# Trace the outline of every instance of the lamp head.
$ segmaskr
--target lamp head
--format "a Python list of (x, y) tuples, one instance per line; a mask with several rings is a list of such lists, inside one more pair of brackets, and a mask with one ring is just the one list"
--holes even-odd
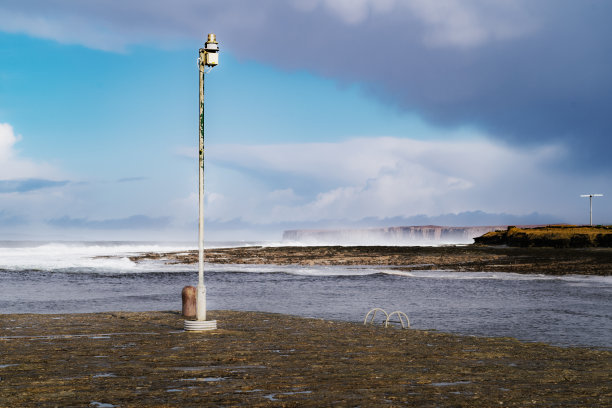
[(204, 52), (205, 55), (204, 64), (209, 67), (213, 67), (218, 65), (218, 56), (219, 48), (218, 43), (216, 40), (216, 34), (210, 33), (205, 43)]

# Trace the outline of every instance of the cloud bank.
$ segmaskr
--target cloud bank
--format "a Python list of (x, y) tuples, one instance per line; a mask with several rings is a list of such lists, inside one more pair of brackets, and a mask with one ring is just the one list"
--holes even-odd
[(120, 230), (124, 229), (131, 230), (135, 229), (140, 230), (153, 230), (164, 229), (170, 225), (170, 217), (151, 217), (143, 215), (135, 215), (125, 218), (98, 220), (92, 220), (85, 218), (74, 218), (66, 216), (49, 220), (48, 224), (55, 227), (67, 228), (91, 229), (96, 230), (100, 229), (105, 230)]
[[(219, 224), (238, 219), (251, 225), (338, 219), (357, 221), (368, 217), (409, 219), (418, 213), (430, 220), (441, 214), (456, 214), (479, 210), (496, 214), (544, 214), (574, 216), (583, 206), (577, 196), (609, 184), (612, 168), (608, 153), (612, 147), (612, 117), (608, 112), (612, 102), (612, 37), (612, 3), (600, 1), (544, 0), (536, 2), (525, 0), (349, 0), (228, 0), (223, 2), (208, 0), (146, 1), (10, 0), (0, 3), (0, 30), (113, 52), (129, 53), (132, 46), (175, 47), (198, 47), (207, 32), (216, 32), (223, 52), (230, 52), (241, 61), (252, 60), (287, 71), (304, 71), (335, 80), (339, 85), (358, 84), (364, 92), (402, 111), (417, 115), (430, 125), (451, 131), (457, 125), (479, 130), (483, 137), (466, 140), (429, 141), (399, 137), (355, 138), (336, 143), (302, 143), (259, 146), (210, 146), (213, 165), (225, 169), (207, 193), (207, 215)], [(54, 167), (25, 158), (17, 148), (20, 138), (8, 123), (0, 124), (0, 193), (3, 203), (0, 223), (13, 226), (26, 221), (20, 214), (35, 214), (62, 228), (108, 229), (148, 222), (162, 228), (170, 223), (157, 208), (154, 216), (129, 217), (138, 211), (113, 213), (120, 204), (103, 193), (79, 189)], [(195, 199), (174, 200), (180, 218), (194, 213)], [(113, 178), (126, 191), (143, 177)], [(69, 202), (71, 215), (59, 212)], [(97, 214), (89, 205), (98, 198)], [(87, 218), (93, 212), (100, 221)]]
[(419, 214), (430, 218), (440, 214), (452, 214), (473, 211), (474, 207), (489, 213), (531, 214), (537, 212), (554, 216), (571, 213), (579, 202), (580, 180), (572, 177), (559, 178), (554, 168), (567, 158), (568, 153), (560, 144), (527, 148), (515, 148), (483, 138), (451, 142), (417, 140), (389, 137), (373, 138), (357, 138), (335, 143), (278, 144), (261, 146), (229, 145), (210, 146), (209, 150), (215, 166), (222, 166), (212, 174), (229, 174), (228, 178), (215, 181), (208, 191), (207, 216), (218, 221), (232, 221), (239, 213), (243, 221), (254, 223), (301, 222), (338, 219), (357, 221), (370, 217), (380, 218), (409, 217)]
[[(33, 238), (41, 231), (50, 236), (66, 237), (62, 235), (55, 235), (48, 227), (61, 230), (100, 230), (140, 231), (163, 230), (171, 227), (172, 218), (168, 216), (159, 216), (135, 215), (123, 217), (94, 220), (84, 217), (73, 216), (75, 213), (104, 214), (104, 208), (108, 206), (108, 188), (104, 189), (104, 185), (110, 183), (98, 182), (93, 186), (89, 183), (67, 181), (61, 170), (48, 164), (25, 157), (17, 148), (18, 142), (23, 138), (14, 132), (13, 127), (7, 123), (0, 123), (0, 224), (4, 237)], [(140, 177), (129, 177), (118, 180), (110, 185), (138, 182), (146, 178)]]
[(217, 32), (223, 50), (229, 50), (240, 58), (254, 60), (289, 70), (305, 70), (345, 83), (360, 83), (373, 94), (404, 111), (416, 112), (428, 121), (447, 126), (466, 124), (479, 127), (497, 139), (528, 146), (561, 141), (574, 151), (565, 164), (577, 169), (612, 166), (606, 158), (611, 147), (612, 117), (607, 110), (612, 103), (612, 28), (608, 16), (612, 15), (612, 3), (602, 1), (544, 0), (536, 2), (525, 0), (442, 0), (433, 2), (426, 0), (263, 0), (255, 2), (248, 0), (207, 1), (181, 0), (174, 2), (136, 0), (120, 2), (64, 0), (22, 0), (3, 2), (0, 6), (0, 29), (108, 50), (126, 52), (133, 44), (153, 44), (164, 47), (200, 43), (207, 32)]

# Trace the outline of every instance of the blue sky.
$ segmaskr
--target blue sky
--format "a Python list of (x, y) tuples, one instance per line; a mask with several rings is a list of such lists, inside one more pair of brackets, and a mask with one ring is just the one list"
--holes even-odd
[(0, 239), (195, 239), (197, 216), (197, 52), (208, 32), (216, 32), (221, 47), (220, 64), (206, 78), (206, 212), (207, 240), (279, 239), (283, 229), (438, 223), (457, 225), (503, 223), (588, 222), (588, 201), (578, 196), (585, 193), (606, 194), (594, 202), (594, 223), (612, 223), (612, 210), (608, 200), (612, 163), (608, 158), (610, 147), (612, 87), (612, 30), (606, 19), (612, 6), (602, 1), (464, 1), (380, 0), (206, 1), (184, 0), (170, 4), (155, 1), (93, 2), (24, 0), (0, 2)]

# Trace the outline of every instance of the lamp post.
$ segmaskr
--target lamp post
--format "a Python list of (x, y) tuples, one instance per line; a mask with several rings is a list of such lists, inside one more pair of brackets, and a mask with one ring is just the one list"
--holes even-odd
[(601, 197), (604, 195), (602, 194), (584, 194), (579, 197), (589, 197), (590, 201), (590, 224), (592, 227), (592, 198), (595, 197)]
[(216, 320), (206, 321), (206, 288), (204, 284), (204, 90), (205, 74), (218, 64), (218, 55), (219, 49), (215, 34), (210, 33), (204, 47), (199, 49), (198, 65), (199, 73), (199, 221), (198, 242), (199, 246), (198, 279), (198, 284), (196, 290), (196, 321), (185, 320), (185, 330), (195, 331), (208, 330), (214, 330), (217, 326)]

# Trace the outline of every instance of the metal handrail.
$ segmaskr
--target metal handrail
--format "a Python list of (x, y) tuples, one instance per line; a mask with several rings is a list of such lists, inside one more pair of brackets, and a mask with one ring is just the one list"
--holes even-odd
[[(370, 324), (374, 324), (374, 320), (378, 312), (383, 312), (386, 318), (383, 324), (385, 328), (389, 326), (389, 323), (400, 323), (403, 329), (410, 328), (410, 322), (408, 316), (403, 312), (399, 311), (395, 311), (390, 314), (387, 313), (384, 309), (380, 308), (372, 308), (366, 315), (364, 321), (364, 325)], [(397, 315), (399, 320), (396, 321), (390, 320), (393, 315)], [(372, 315), (369, 321), (368, 323), (368, 316)]]
[[(395, 311), (388, 315), (388, 316), (385, 322), (385, 327), (388, 327), (388, 325), (390, 321), (391, 316), (396, 315), (396, 313), (399, 319), (399, 323), (401, 324), (402, 328), (410, 328), (410, 323), (407, 315), (404, 313), (400, 311)], [(405, 318), (406, 324), (404, 324), (404, 322), (403, 318)], [(398, 321), (394, 321), (392, 322), (396, 322)]]
[(380, 308), (372, 308), (366, 315), (364, 321), (364, 325), (367, 325), (368, 323), (368, 317), (371, 313), (372, 314), (372, 318), (370, 320), (370, 324), (373, 324), (376, 316), (376, 313), (380, 311), (381, 312), (386, 316), (386, 320), (384, 321), (387, 321), (389, 316), (386, 311)]

